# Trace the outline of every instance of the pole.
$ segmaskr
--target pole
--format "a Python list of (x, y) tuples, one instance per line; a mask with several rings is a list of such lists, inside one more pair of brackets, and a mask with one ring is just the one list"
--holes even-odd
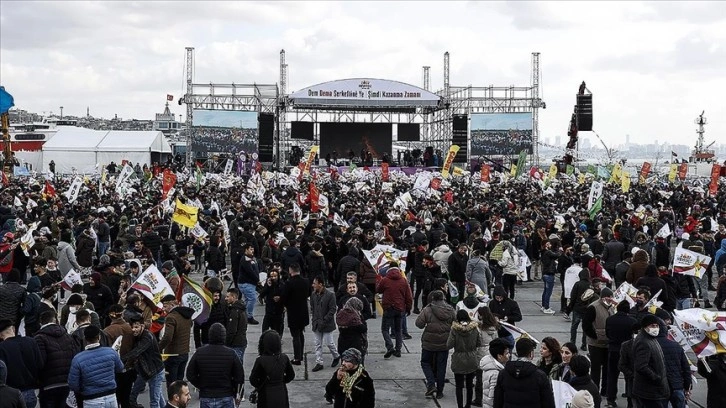
[(8, 176), (12, 175), (13, 165), (12, 157), (11, 142), (9, 132), (9, 115), (7, 112), (0, 115), (0, 121), (3, 143), (4, 141), (3, 152), (4, 158), (2, 171), (4, 171)]

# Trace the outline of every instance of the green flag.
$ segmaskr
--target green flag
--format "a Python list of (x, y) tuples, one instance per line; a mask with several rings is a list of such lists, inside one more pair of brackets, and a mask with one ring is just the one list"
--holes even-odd
[(590, 218), (594, 220), (596, 216), (602, 209), (602, 201), (603, 199), (601, 195), (595, 202), (592, 207), (588, 211)]
[(586, 172), (590, 174), (594, 175), (596, 174), (596, 170), (594, 165), (588, 165)]
[(517, 166), (516, 170), (515, 179), (518, 178), (523, 173), (525, 165), (526, 160), (527, 152), (526, 150), (522, 150), (519, 154), (519, 157), (517, 162)]
[(574, 174), (574, 170), (575, 170), (574, 166), (570, 165), (567, 165), (566, 170), (566, 175), (570, 175)]

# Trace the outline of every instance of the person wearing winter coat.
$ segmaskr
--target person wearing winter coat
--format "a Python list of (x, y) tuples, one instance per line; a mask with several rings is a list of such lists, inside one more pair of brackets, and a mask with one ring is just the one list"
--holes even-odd
[[(403, 345), (402, 317), (409, 313), (413, 305), (413, 297), (411, 289), (408, 283), (398, 267), (398, 263), (392, 263), (385, 276), (377, 285), (376, 292), (382, 295), (381, 305), (384, 312), (382, 317), (381, 328), (387, 351), (384, 355), (384, 358), (390, 358), (392, 354), (400, 357), (401, 349)], [(395, 348), (391, 339), (391, 327), (396, 338)]]
[(254, 387), (258, 397), (257, 408), (289, 408), (289, 398), (286, 384), (292, 381), (295, 377), (295, 372), (287, 355), (281, 352), (282, 345), (279, 334), (274, 330), (267, 330), (261, 334), (258, 344), (258, 351), (259, 355), (255, 361), (249, 377), (249, 383)]
[(455, 312), (452, 306), (446, 303), (443, 291), (435, 290), (430, 293), (431, 303), (426, 305), (416, 319), (416, 326), (423, 331), (421, 338), (421, 367), (426, 379), (427, 389), (425, 395), (428, 399), (433, 397), (435, 393), (442, 394), (444, 385), (448, 361), (448, 347), (447, 343), (452, 324), (455, 318)]
[(555, 408), (555, 401), (551, 383), (548, 377), (532, 363), (536, 344), (533, 340), (526, 338), (520, 338), (516, 343), (515, 347), (518, 358), (505, 363), (503, 370), (499, 373), (494, 391), (493, 408), (515, 408), (519, 407), (536, 408)]
[(460, 244), (457, 249), (458, 250), (448, 258), (447, 265), (448, 276), (451, 281), (457, 288), (459, 293), (463, 293), (465, 288), (466, 274), (466, 270), (469, 258), (467, 253), (468, 249), (466, 244)]
[(468, 261), (466, 267), (466, 280), (479, 286), (485, 293), (489, 293), (489, 284), (493, 283), (491, 270), (487, 261), (479, 251), (474, 251)]
[(632, 326), (638, 322), (629, 314), (630, 305), (625, 299), (616, 306), (616, 313), (606, 319), (605, 334), (608, 340), (607, 390), (606, 396), (609, 404), (616, 400), (618, 392), (618, 377), (620, 372), (619, 363), (622, 344), (626, 341), (632, 339)]
[[(570, 299), (566, 311), (569, 316), (571, 313), (570, 343), (577, 344), (577, 332), (588, 305), (597, 298), (589, 279), (589, 273), (588, 269), (584, 268), (579, 273), (579, 281), (575, 283), (571, 290)], [(586, 351), (586, 335), (582, 333), (581, 350)]]
[(697, 365), (699, 374), (705, 378), (707, 382), (707, 403), (706, 408), (721, 408), (726, 406), (726, 392), (723, 391), (723, 385), (726, 384), (726, 354), (716, 354), (703, 359), (699, 359)]
[(452, 253), (451, 249), (448, 244), (445, 242), (438, 245), (440, 246), (435, 247), (431, 254), (433, 256), (434, 260), (441, 268), (442, 274), (446, 275), (448, 271), (448, 260)]
[(456, 304), (456, 310), (465, 310), (469, 315), (472, 320), (479, 320), (478, 312), (480, 308), (486, 306), (486, 303), (482, 302), (477, 296), (476, 287), (470, 283), (466, 288), (466, 292), (459, 295), (459, 296), (464, 298)]
[(36, 276), (32, 276), (28, 281), (26, 288), (26, 294), (22, 306), (22, 311), (25, 321), (25, 335), (31, 337), (40, 329), (39, 316), (41, 308), (42, 298), (40, 294), (41, 286), (40, 279)]
[(350, 297), (338, 310), (336, 314), (336, 322), (339, 333), (337, 345), (337, 350), (346, 350), (350, 348), (354, 348), (361, 351), (363, 361), (368, 348), (367, 331), (367, 326), (361, 312), (365, 310), (363, 302), (358, 297)]
[(311, 250), (306, 254), (305, 260), (307, 267), (307, 273), (310, 280), (316, 276), (321, 276), (325, 282), (328, 276), (327, 267), (327, 263), (324, 256), (322, 252), (322, 245), (316, 242), (312, 245)]
[(657, 267), (651, 264), (646, 269), (645, 275), (637, 280), (634, 285), (636, 288), (647, 287), (654, 298), (658, 294), (657, 300), (664, 302), (664, 306), (668, 301), (669, 293), (667, 289), (665, 281), (659, 277)]
[[(481, 344), (481, 338), (479, 334), (479, 323), (476, 321), (472, 321), (467, 312), (463, 310), (459, 310), (456, 315), (456, 319), (452, 324), (452, 329), (447, 340), (447, 347), (454, 350), (452, 354), (451, 365), (451, 369), (455, 376), (457, 406), (461, 408), (470, 406), (474, 395), (474, 385), (473, 383), (480, 358), (478, 350)], [(466, 396), (464, 396), (464, 388), (466, 388)]]
[(57, 246), (58, 258), (58, 268), (63, 278), (72, 269), (79, 272), (82, 268), (78, 263), (74, 249), (70, 243), (72, 239), (72, 232), (66, 229), (61, 232), (59, 241)]
[(0, 400), (3, 408), (26, 408), (26, 403), (20, 390), (10, 386), (6, 383), (8, 371), (6, 364), (0, 359)]
[(375, 390), (373, 380), (363, 366), (362, 353), (358, 350), (354, 348), (350, 348), (341, 353), (342, 364), (336, 371), (325, 387), (325, 398), (329, 403), (334, 401), (333, 408), (375, 408)]
[(142, 391), (144, 383), (148, 384), (150, 401), (149, 408), (161, 408), (165, 405), (162, 393), (162, 384), (164, 380), (164, 368), (158, 343), (154, 335), (146, 328), (143, 316), (136, 314), (130, 317), (129, 324), (131, 325), (134, 341), (132, 348), (121, 360), (127, 368), (133, 367), (140, 378), (135, 382), (130, 395), (131, 406), (137, 405), (138, 394)]
[(323, 346), (327, 346), (333, 357), (333, 361), (331, 367), (336, 367), (339, 362), (340, 355), (333, 339), (332, 332), (336, 330), (335, 317), (337, 309), (334, 294), (325, 287), (323, 278), (318, 276), (313, 279), (313, 291), (310, 297), (311, 317), (312, 330), (315, 337), (315, 344), (316, 364), (312, 370), (315, 372), (323, 369)]
[(6, 274), (6, 280), (4, 284), (0, 285), (0, 320), (6, 319), (12, 321), (17, 330), (20, 323), (22, 311), (22, 305), (26, 295), (26, 289), (20, 284), (21, 274), (17, 269), (13, 269)]
[[(496, 317), (492, 314), (490, 309), (486, 306), (481, 306), (478, 310), (476, 315), (479, 323), (479, 331), (481, 343), (478, 349), (479, 355), (482, 358), (489, 355), (489, 345), (493, 340), (498, 338), (498, 331), (503, 328), (499, 323)], [(474, 389), (474, 398), (472, 402), (472, 406), (482, 406), (483, 392), (484, 383), (483, 382), (483, 371), (480, 366), (476, 371)]]
[(635, 252), (632, 258), (632, 261), (626, 274), (626, 280), (628, 283), (635, 284), (641, 277), (645, 276), (646, 271), (649, 264), (649, 258), (648, 253), (644, 250), (640, 249)]
[(357, 298), (362, 302), (363, 308), (361, 312), (363, 320), (365, 321), (373, 317), (371, 310), (371, 306), (368, 298), (359, 292), (359, 288), (366, 288), (365, 285), (361, 285), (356, 282), (348, 282), (345, 286), (346, 291), (342, 293), (339, 291), (336, 295), (336, 303), (339, 310), (342, 309), (347, 301), (352, 298)]
[(76, 259), (79, 265), (84, 268), (90, 268), (93, 264), (93, 258), (95, 246), (95, 239), (91, 235), (90, 230), (93, 229), (89, 226), (76, 238), (76, 246), (75, 253)]
[(518, 303), (512, 299), (507, 298), (506, 290), (501, 286), (496, 286), (493, 291), (494, 298), (489, 302), (488, 306), (496, 317), (502, 321), (513, 324), (522, 320), (522, 315)]
[(41, 407), (65, 407), (65, 402), (69, 392), (68, 380), (72, 359), (78, 351), (73, 338), (58, 324), (56, 312), (51, 310), (41, 313), (40, 318), (41, 327), (34, 337), (41, 355), (41, 367), (39, 379), (40, 390), (38, 396)]
[(115, 393), (116, 389), (115, 375), (122, 372), (124, 367), (118, 353), (110, 347), (102, 347), (100, 341), (102, 334), (101, 330), (94, 326), (88, 326), (84, 331), (84, 339), (87, 344), (84, 351), (77, 354), (72, 360), (68, 380), (69, 388), (76, 394), (76, 398), (82, 397), (84, 405), (90, 407), (111, 407), (116, 405)]
[(246, 312), (246, 306), (243, 300), (240, 299), (241, 295), (240, 291), (236, 288), (231, 288), (226, 291), (225, 300), (228, 306), (228, 319), (225, 324), (226, 332), (225, 345), (234, 351), (242, 364), (244, 365), (244, 354), (248, 343), (247, 338), (248, 319)]
[(481, 359), (479, 364), (479, 368), (482, 372), (482, 395), (481, 404), (477, 405), (472, 401), (472, 405), (477, 406), (481, 406), (487, 408), (493, 408), (494, 404), (494, 394), (499, 374), (503, 369), (505, 364), (509, 361), (511, 353), (509, 345), (503, 339), (497, 338), (489, 342), (488, 354)]
[(190, 348), (189, 348), (192, 325), (192, 317), (194, 313), (194, 309), (184, 306), (179, 305), (174, 295), (167, 295), (161, 299), (164, 311), (166, 315), (164, 323), (164, 333), (159, 342), (159, 347), (164, 354), (170, 354), (164, 362), (167, 384), (184, 378), (184, 370), (188, 360)]
[(6, 385), (21, 391), (25, 405), (28, 407), (35, 407), (37, 401), (35, 391), (38, 387), (38, 380), (41, 368), (41, 358), (39, 349), (36, 343), (32, 337), (17, 336), (15, 330), (13, 323), (9, 320), (0, 320), (0, 361), (7, 365), (7, 369), (14, 374), (10, 376), (10, 380), (7, 384), (3, 381), (0, 385)]
[(569, 383), (576, 391), (585, 390), (592, 396), (593, 402), (593, 408), (600, 408), (602, 399), (601, 395), (595, 382), (591, 379), (590, 372), (590, 360), (583, 355), (572, 356), (570, 367), (574, 375), (573, 376)]
[[(120, 336), (121, 340), (120, 348), (118, 352), (119, 356), (123, 359), (128, 352), (132, 349), (134, 341), (133, 331), (128, 323), (123, 318), (123, 307), (118, 304), (109, 307), (109, 312), (110, 324), (103, 330), (108, 337), (110, 344), (114, 344)], [(117, 373), (115, 378), (116, 384), (116, 396), (118, 404), (120, 408), (127, 408), (131, 405), (129, 400), (132, 386), (137, 374), (132, 368), (125, 367), (123, 373)]]
[(641, 318), (641, 331), (635, 339), (633, 348), (634, 364), (633, 396), (639, 399), (642, 406), (646, 407), (664, 405), (670, 395), (664, 354), (656, 338), (660, 332), (660, 323), (658, 318), (650, 313)]
[(504, 288), (508, 293), (510, 299), (514, 300), (516, 283), (519, 275), (519, 254), (509, 241), (502, 241), (502, 251), (501, 258), (498, 262), (498, 264), (502, 269), (502, 284)]
[(234, 350), (224, 345), (226, 336), (226, 329), (222, 323), (214, 323), (209, 329), (209, 343), (197, 350), (190, 359), (186, 372), (186, 378), (199, 390), (200, 402), (201, 407), (217, 405), (221, 407), (233, 407), (244, 382), (244, 373), (242, 364)]
[(93, 304), (93, 309), (98, 315), (102, 326), (105, 326), (106, 315), (110, 306), (115, 303), (113, 294), (108, 286), (101, 283), (101, 274), (97, 272), (93, 272), (88, 283), (84, 284), (83, 292), (86, 296), (87, 301)]

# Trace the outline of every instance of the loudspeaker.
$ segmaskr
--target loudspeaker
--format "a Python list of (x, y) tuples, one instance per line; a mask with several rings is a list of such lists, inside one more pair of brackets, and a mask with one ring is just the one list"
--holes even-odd
[(260, 162), (273, 162), (274, 131), (274, 115), (272, 114), (261, 113), (258, 117), (258, 153)]
[(314, 122), (310, 122), (293, 121), (291, 124), (291, 138), (294, 139), (314, 140)]
[(460, 147), (459, 153), (455, 156), (454, 162), (459, 163), (465, 162), (468, 155), (468, 142), (467, 138), (468, 128), (468, 119), (467, 115), (453, 115), (452, 122), (452, 144), (457, 145)]
[(420, 141), (420, 125), (416, 123), (399, 123), (397, 126), (398, 131), (397, 135), (397, 139), (400, 143), (402, 141), (409, 142), (415, 142)]
[(592, 131), (593, 121), (593, 115), (592, 94), (585, 95), (577, 95), (577, 104), (575, 108), (577, 125), (578, 131)]

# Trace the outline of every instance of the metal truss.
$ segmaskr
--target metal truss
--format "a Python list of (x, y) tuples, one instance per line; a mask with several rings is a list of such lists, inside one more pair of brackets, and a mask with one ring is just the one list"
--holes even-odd
[(192, 91), (190, 95), (185, 96), (184, 102), (192, 106), (193, 109), (239, 111), (254, 111), (260, 113), (268, 113), (275, 114), (279, 93), (277, 84), (220, 84), (211, 83), (207, 84), (192, 84)]

